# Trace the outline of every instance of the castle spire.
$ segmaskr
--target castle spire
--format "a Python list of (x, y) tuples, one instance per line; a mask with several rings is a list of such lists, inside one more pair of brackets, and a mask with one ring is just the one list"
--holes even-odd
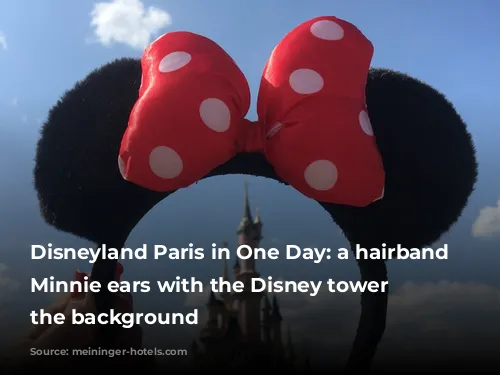
[(257, 206), (256, 211), (256, 216), (254, 222), (254, 224), (261, 225), (262, 225), (262, 223), (260, 215), (260, 210)]
[(237, 233), (240, 233), (245, 232), (253, 226), (253, 219), (252, 219), (250, 207), (248, 193), (248, 184), (245, 180), (244, 187), (244, 207), (243, 216), (239, 225)]

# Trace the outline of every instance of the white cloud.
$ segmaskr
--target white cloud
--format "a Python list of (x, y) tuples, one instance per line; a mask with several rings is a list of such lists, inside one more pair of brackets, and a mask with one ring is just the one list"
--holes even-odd
[(10, 104), (13, 107), (18, 107), (18, 99), (19, 98), (15, 97), (11, 99)]
[[(443, 281), (438, 283), (426, 283), (422, 284), (408, 283), (391, 293), (389, 300), (387, 328), (377, 358), (393, 355), (395, 349), (404, 353), (439, 351), (455, 354), (464, 350), (484, 350), (486, 343), (495, 343), (500, 335), (500, 325), (497, 320), (500, 315), (500, 290), (494, 287), (475, 283), (456, 283)], [(360, 296), (354, 293), (334, 294), (324, 291), (314, 297), (299, 293), (278, 294), (284, 322), (291, 324), (293, 335), (302, 342), (311, 342), (325, 348), (334, 348), (340, 358), (346, 358), (356, 331), (360, 310)], [(191, 293), (187, 295), (186, 306), (203, 308), (209, 294)], [(331, 332), (331, 335), (318, 335), (318, 332)], [(491, 347), (500, 355), (500, 348)]]
[(8, 267), (4, 263), (0, 263), (0, 316), (4, 316), (6, 306), (9, 303), (13, 293), (17, 292), (20, 286), (20, 284), (8, 276)]
[(94, 29), (94, 33), (98, 42), (106, 46), (116, 43), (125, 44), (133, 48), (142, 49), (147, 46), (155, 35), (162, 29), (171, 24), (171, 18), (169, 14), (163, 10), (153, 7), (145, 8), (144, 4), (139, 0), (113, 0), (109, 2), (100, 2), (94, 5), (91, 15), (91, 25)]
[(475, 237), (484, 238), (491, 238), (500, 236), (500, 199), (495, 206), (488, 206), (480, 210), (479, 215), (474, 223), (472, 228), (472, 232)]
[(8, 48), (7, 42), (5, 34), (1, 31), (0, 32), (0, 48), (4, 50), (7, 50)]
[(21, 117), (21, 121), (24, 123), (26, 123), (28, 120), (28, 116), (25, 114), (24, 113)]

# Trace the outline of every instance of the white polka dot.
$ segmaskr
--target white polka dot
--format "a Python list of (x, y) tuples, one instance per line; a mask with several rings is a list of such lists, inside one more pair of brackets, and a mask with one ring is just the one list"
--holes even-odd
[(323, 191), (329, 190), (336, 184), (338, 177), (338, 171), (335, 165), (331, 162), (327, 160), (317, 160), (309, 165), (306, 169), (304, 174), (305, 179), (309, 186), (316, 190)]
[(384, 198), (385, 190), (385, 186), (382, 190), (380, 197), (376, 198), (373, 202), (375, 202)]
[(372, 136), (374, 135), (371, 123), (368, 115), (366, 111), (365, 112), (364, 110), (360, 112), (359, 117), (359, 121), (361, 128), (367, 135)]
[(338, 24), (332, 21), (328, 20), (320, 20), (311, 25), (310, 30), (312, 34), (318, 38), (331, 41), (334, 40), (341, 40), (344, 36), (344, 31), (342, 27)]
[(223, 132), (229, 129), (231, 118), (230, 111), (227, 105), (222, 101), (216, 98), (208, 98), (201, 103), (199, 110), (201, 119), (207, 127), (217, 132)]
[(126, 173), (126, 165), (124, 160), (119, 156), (118, 159), (118, 165), (120, 173), (125, 180), (127, 180)]
[(170, 148), (165, 146), (156, 147), (150, 154), (149, 159), (150, 167), (153, 173), (159, 177), (165, 179), (172, 179), (180, 175), (183, 168), (183, 164), (182, 160), (177, 152)]
[(159, 72), (166, 73), (178, 70), (187, 65), (191, 60), (191, 56), (189, 53), (180, 51), (178, 52), (174, 52), (167, 55), (160, 61), (159, 68)]
[(323, 79), (320, 74), (313, 70), (309, 69), (298, 69), (291, 74), (289, 78), (289, 83), (292, 89), (296, 92), (300, 94), (312, 94), (320, 91), (323, 87), (324, 83)]

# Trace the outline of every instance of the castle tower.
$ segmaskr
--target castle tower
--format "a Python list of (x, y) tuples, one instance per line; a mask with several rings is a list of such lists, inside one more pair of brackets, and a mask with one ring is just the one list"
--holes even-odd
[[(257, 228), (259, 232), (261, 232), (263, 224), (260, 216), (260, 211), (258, 207), (256, 209), (256, 216), (254, 222), (255, 227)], [(264, 238), (261, 235), (260, 239)]]
[[(252, 218), (249, 201), (248, 192), (248, 185), (245, 181), (244, 190), (244, 206), (243, 215), (237, 231), (239, 245), (247, 245), (253, 248), (258, 247), (262, 238), (261, 234), (262, 228), (262, 224), (259, 216), (257, 216), (259, 221), (255, 223)], [(251, 258), (249, 259), (240, 259), (241, 273), (255, 273), (255, 259)]]
[[(200, 369), (210, 368), (217, 371), (227, 369), (244, 371), (254, 369), (258, 372), (264, 367), (276, 370), (288, 370), (293, 369), (296, 355), (289, 331), (287, 337), (282, 337), (282, 318), (276, 295), (271, 299), (266, 292), (251, 292), (251, 279), (260, 276), (256, 268), (255, 259), (241, 259), (235, 256), (235, 262), (232, 268), (232, 278), (225, 259), (222, 265), (222, 279), (229, 281), (239, 281), (243, 282), (244, 287), (242, 292), (220, 293), (218, 297), (210, 290), (207, 303), (208, 321), (200, 333), (199, 340), (201, 347), (197, 346), (198, 342), (193, 342), (192, 352), (196, 360), (196, 366)], [(238, 246), (247, 245), (251, 248), (259, 247), (262, 236), (262, 219), (257, 209), (254, 218), (252, 218), (248, 194), (248, 184), (244, 185), (244, 203), (242, 219), (237, 231), (238, 239)], [(227, 241), (222, 245), (228, 249)]]
[[(261, 303), (264, 293), (251, 292), (251, 279), (260, 276), (256, 271), (255, 259), (239, 259), (240, 271), (236, 276), (238, 281), (242, 281), (245, 285), (243, 293), (237, 294), (240, 317), (240, 324), (247, 342), (251, 344), (261, 343)], [(262, 225), (259, 215), (257, 224), (252, 218), (248, 194), (248, 186), (245, 182), (244, 189), (244, 206), (243, 215), (237, 231), (239, 245), (247, 245), (252, 248), (258, 247), (262, 238), (261, 233), (262, 229)]]

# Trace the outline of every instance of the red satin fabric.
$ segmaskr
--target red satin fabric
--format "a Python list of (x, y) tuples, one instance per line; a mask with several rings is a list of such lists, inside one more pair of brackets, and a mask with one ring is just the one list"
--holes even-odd
[(257, 104), (259, 122), (251, 122), (244, 118), (250, 106), (250, 90), (245, 77), (231, 57), (217, 44), (202, 36), (186, 32), (166, 33), (147, 48), (142, 58), (143, 77), (138, 100), (131, 113), (128, 127), (123, 137), (119, 158), (120, 171), (126, 180), (155, 191), (170, 191), (189, 186), (240, 152), (263, 152), (280, 177), (308, 197), (321, 201), (363, 207), (383, 197), (385, 174), (365, 105), (365, 85), (374, 47), (354, 25), (334, 17), (319, 17), (302, 24), (292, 31), (277, 45), (267, 63), (261, 81)]

